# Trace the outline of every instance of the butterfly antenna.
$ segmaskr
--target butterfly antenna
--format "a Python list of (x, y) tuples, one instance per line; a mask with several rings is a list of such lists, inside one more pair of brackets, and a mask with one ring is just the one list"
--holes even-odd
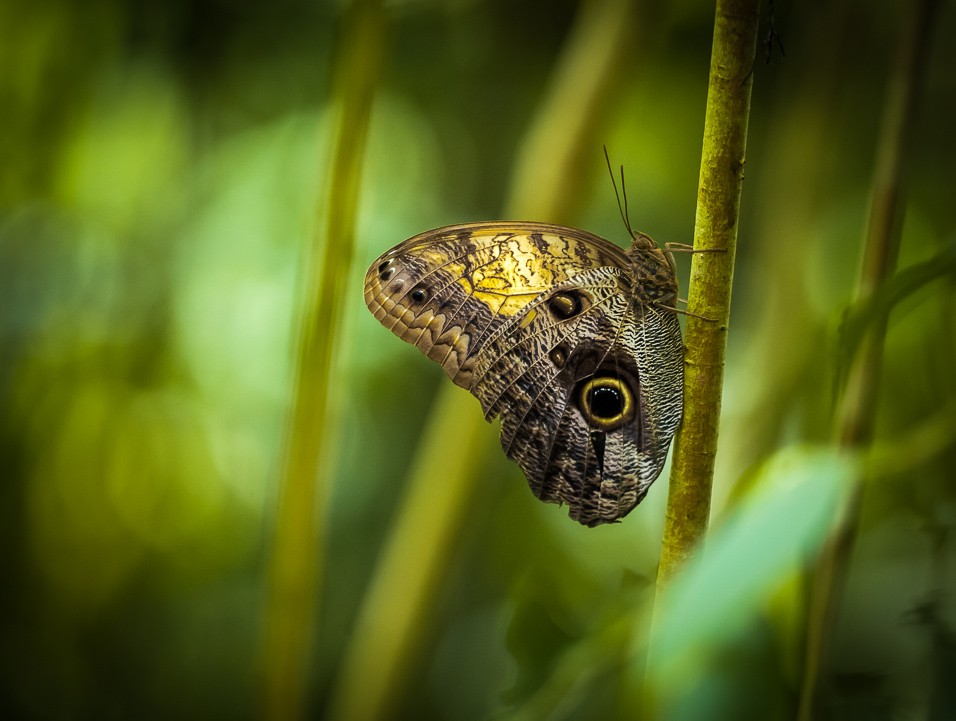
[(621, 194), (619, 194), (613, 171), (606, 146), (603, 146), (607, 166), (622, 220), (631, 238), (635, 237), (628, 216), (626, 190), (624, 184), (624, 173), (623, 164), (621, 167), (621, 188), (624, 197), (623, 206), (621, 199)]
[(623, 211), (625, 219), (625, 223), (631, 237), (633, 238), (635, 234), (630, 223), (629, 217), (628, 198), (627, 198), (623, 163), (620, 167), (621, 181), (621, 193), (623, 197), (624, 209)]

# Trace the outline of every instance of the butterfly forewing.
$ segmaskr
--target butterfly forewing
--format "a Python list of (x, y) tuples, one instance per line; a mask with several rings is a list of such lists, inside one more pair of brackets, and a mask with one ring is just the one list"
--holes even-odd
[(665, 276), (666, 288), (645, 288), (648, 274), (633, 266), (647, 251), (646, 236), (628, 254), (607, 241), (578, 229), (535, 223), (476, 223), (437, 229), (409, 239), (375, 261), (366, 275), (365, 296), (369, 309), (387, 328), (441, 364), (451, 379), (477, 396), (488, 419), (500, 417), (502, 449), (522, 468), (535, 495), (543, 500), (568, 504), (571, 517), (588, 526), (618, 520), (638, 504), (663, 467), (668, 445), (681, 416), (682, 350), (679, 325), (674, 313), (652, 306), (647, 299), (668, 295), (674, 278)]

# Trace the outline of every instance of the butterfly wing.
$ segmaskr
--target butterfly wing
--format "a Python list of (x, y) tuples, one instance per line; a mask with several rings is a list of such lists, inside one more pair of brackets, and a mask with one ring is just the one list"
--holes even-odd
[(447, 375), (459, 385), (470, 390), (472, 366), (487, 339), (541, 293), (562, 282), (581, 269), (626, 263), (626, 256), (620, 248), (599, 237), (576, 229), (537, 223), (485, 222), (443, 227), (414, 236), (381, 256), (370, 267), (365, 278), (365, 298), (368, 308), (383, 325), (442, 365)]
[(521, 466), (535, 495), (542, 500), (568, 504), (570, 516), (588, 527), (621, 519), (641, 501), (663, 467), (668, 446), (681, 416), (683, 352), (678, 321), (674, 314), (637, 302), (630, 291), (628, 272), (613, 266), (584, 271), (539, 296), (488, 341), (474, 367), (472, 392), (480, 399), (487, 418), (502, 417), (501, 443), (507, 455)]
[(448, 377), (480, 399), (487, 419), (502, 416), (501, 442), (506, 454), (521, 466), (535, 495), (545, 501), (568, 503), (571, 517), (589, 526), (620, 519), (638, 503), (661, 470), (669, 443), (681, 415), (682, 353), (679, 324), (674, 314), (641, 302), (627, 256), (620, 248), (597, 236), (576, 229), (533, 223), (476, 223), (442, 228), (415, 236), (377, 259), (366, 274), (365, 297), (370, 311), (390, 330), (442, 365)]

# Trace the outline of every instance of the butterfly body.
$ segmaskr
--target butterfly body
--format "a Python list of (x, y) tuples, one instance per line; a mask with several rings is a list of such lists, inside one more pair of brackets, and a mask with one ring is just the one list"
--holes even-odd
[(568, 504), (571, 517), (588, 526), (619, 520), (637, 505), (661, 470), (671, 438), (681, 417), (683, 351), (679, 324), (672, 310), (678, 291), (671, 258), (648, 237), (637, 233), (627, 252), (601, 237), (573, 228), (539, 223), (487, 222), (444, 227), (420, 234), (393, 248), (374, 262), (366, 275), (365, 298), (369, 309), (386, 327), (442, 365), (447, 375), (478, 398), (487, 419), (501, 418), (501, 444), (507, 455), (521, 466), (535, 495), (542, 500)]

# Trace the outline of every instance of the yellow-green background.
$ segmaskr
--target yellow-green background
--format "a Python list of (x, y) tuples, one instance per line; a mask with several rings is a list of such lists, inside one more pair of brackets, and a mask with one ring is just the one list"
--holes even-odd
[[(335, 114), (330, 95), (343, 3), (91, 0), (87, 2), (3, 0), (0, 4), (0, 640), (0, 716), (20, 719), (237, 719), (261, 717), (262, 640), (272, 540), (308, 250), (328, 172)], [(441, 224), (503, 217), (512, 173), (580, 10), (575, 2), (397, 1), (385, 3), (386, 39), (363, 168), (354, 263), (334, 380), (335, 472), (317, 546), (324, 563), (309, 677), (309, 717), (321, 718), (336, 690), (358, 612), (402, 500), (407, 471), (443, 376), (439, 368), (382, 329), (364, 309), (360, 279), (372, 258), (410, 235)], [(856, 285), (882, 103), (905, 2), (777, 3), (774, 16), (787, 56), (758, 49), (714, 504), (715, 520), (747, 493), (747, 481), (778, 448), (830, 439), (832, 403), (840, 362), (839, 323)], [(901, 270), (928, 261), (938, 272), (893, 308), (876, 427), (882, 472), (870, 486), (835, 643), (837, 672), (826, 696), (842, 718), (879, 719), (956, 706), (931, 680), (956, 674), (953, 533), (956, 520), (954, 249), (956, 242), (956, 57), (954, 4), (943, 2), (907, 163)], [(503, 458), (490, 425), (474, 462), (481, 479), (449, 552), (424, 626), (401, 661), (402, 689), (388, 706), (392, 718), (482, 720), (542, 702), (553, 718), (598, 719), (616, 707), (621, 665), (607, 662), (594, 639), (625, 609), (640, 608), (657, 561), (667, 475), (623, 524), (586, 530), (532, 497), (518, 469)], [(626, 166), (632, 221), (661, 242), (691, 240), (713, 17), (710, 2), (648, 2), (634, 6), (629, 50), (617, 67), (571, 201), (554, 216), (523, 219), (568, 222), (622, 242), (626, 236), (606, 173), (601, 145)], [(701, 651), (707, 661), (672, 708), (674, 718), (791, 718), (799, 678), (801, 584), (788, 568), (729, 636)], [(720, 570), (729, 588), (748, 558)], [(444, 452), (456, 454), (456, 427), (448, 424)]]

